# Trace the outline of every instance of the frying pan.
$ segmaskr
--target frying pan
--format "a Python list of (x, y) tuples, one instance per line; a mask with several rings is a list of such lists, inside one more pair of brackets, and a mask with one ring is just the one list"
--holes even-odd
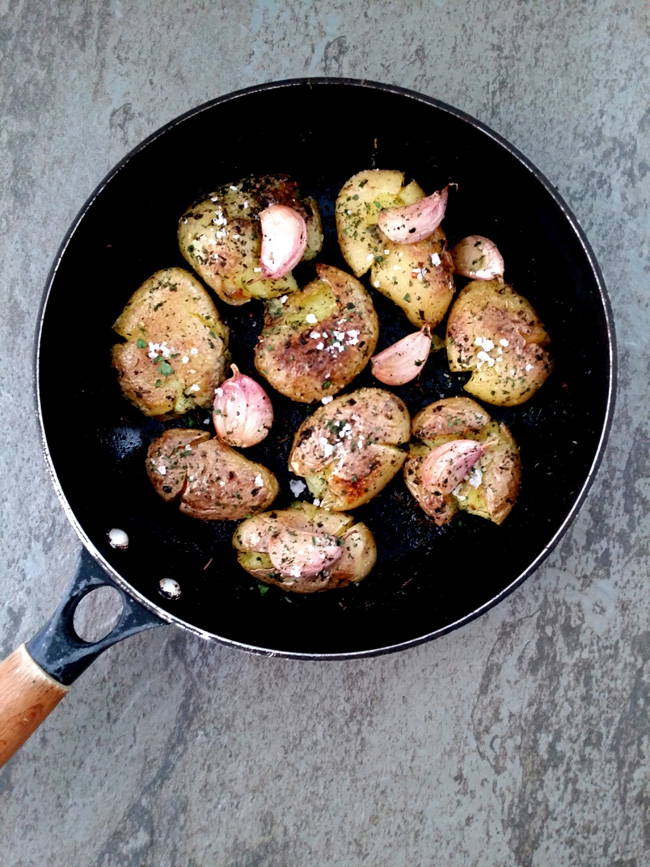
[[(612, 317), (602, 275), (583, 232), (556, 190), (522, 154), (483, 124), (434, 99), (393, 86), (342, 79), (301, 79), (258, 86), (212, 101), (171, 122), (128, 155), (95, 190), (68, 233), (51, 271), (41, 313), (37, 353), (38, 405), (46, 456), (60, 501), (84, 545), (78, 571), (54, 616), (38, 634), (0, 665), (0, 761), (6, 760), (38, 725), (83, 670), (102, 650), (134, 632), (169, 622), (211, 640), (263, 654), (315, 659), (344, 659), (393, 651), (435, 638), (470, 621), (505, 597), (541, 563), (566, 529), (584, 499), (602, 455), (612, 416), (615, 379), (615, 353)], [(470, 515), (438, 529), (414, 504), (399, 475), (377, 498), (354, 513), (372, 528), (378, 544), (378, 565), (359, 586), (307, 597), (264, 587), (238, 567), (230, 542), (234, 523), (195, 521), (157, 498), (146, 477), (144, 458), (149, 441), (166, 427), (181, 425), (208, 428), (209, 414), (200, 410), (170, 424), (147, 419), (122, 398), (109, 362), (109, 347), (118, 340), (110, 327), (137, 286), (157, 269), (184, 264), (174, 238), (178, 217), (195, 197), (250, 174), (290, 173), (319, 202), (326, 229), (321, 261), (344, 268), (335, 238), (333, 205), (338, 189), (353, 173), (372, 166), (402, 169), (429, 191), (456, 182), (444, 225), (451, 244), (468, 234), (483, 234), (496, 241), (506, 261), (506, 278), (535, 306), (552, 337), (555, 370), (541, 390), (524, 406), (489, 411), (508, 424), (521, 448), (524, 472), (519, 502), (502, 527)], [(282, 486), (277, 508), (291, 503), (287, 460), (292, 434), (309, 410), (271, 391), (277, 421), (269, 438), (248, 453), (274, 470)], [(74, 631), (71, 618), (80, 599), (97, 586), (112, 584), (122, 593), (123, 609), (119, 624), (101, 642), (83, 642)], [(443, 351), (432, 356), (418, 380), (395, 390), (413, 414), (433, 400), (462, 393), (465, 376), (450, 374)], [(231, 330), (232, 355), (242, 371), (254, 375), (253, 350), (262, 322), (262, 305), (220, 309)], [(413, 330), (396, 306), (374, 293), (381, 326), (379, 350)], [(131, 542), (125, 551), (111, 548), (107, 534), (112, 527), (125, 530)], [(172, 577), (182, 590), (177, 598), (162, 596), (160, 580)], [(296, 273), (301, 284), (313, 278), (313, 265), (303, 264)], [(375, 384), (367, 371), (351, 387)]]

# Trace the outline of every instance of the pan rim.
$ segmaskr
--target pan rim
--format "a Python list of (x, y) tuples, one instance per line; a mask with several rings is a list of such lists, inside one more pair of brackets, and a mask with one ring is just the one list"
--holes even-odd
[[(604, 278), (592, 248), (580, 223), (557, 190), (535, 164), (502, 136), (469, 114), (437, 99), (400, 86), (363, 79), (328, 77), (303, 77), (262, 83), (232, 92), (208, 101), (174, 118), (159, 128), (128, 152), (99, 183), (78, 212), (65, 235), (50, 269), (38, 313), (34, 362), (36, 409), (47, 467), (54, 489), (67, 517), (85, 548), (121, 589), (145, 608), (166, 622), (180, 627), (200, 637), (220, 644), (263, 656), (332, 661), (372, 657), (408, 649), (443, 636), (471, 622), (502, 601), (523, 583), (547, 558), (574, 521), (586, 498), (603, 459), (613, 420), (618, 370), (615, 329), (612, 309)], [(46, 438), (39, 376), (43, 327), (49, 298), (61, 263), (72, 237), (97, 198), (118, 173), (139, 153), (160, 137), (187, 120), (226, 102), (230, 102), (255, 93), (293, 87), (338, 86), (349, 86), (395, 94), (419, 101), (460, 119), (489, 137), (512, 156), (541, 184), (559, 208), (581, 246), (595, 280), (605, 316), (609, 376), (603, 424), (591, 465), (569, 511), (553, 536), (536, 557), (508, 586), (482, 605), (454, 621), (423, 635), (393, 644), (373, 648), (335, 653), (302, 652), (267, 648), (216, 635), (170, 613), (157, 605), (133, 587), (103, 556), (83, 529), (62, 488)]]

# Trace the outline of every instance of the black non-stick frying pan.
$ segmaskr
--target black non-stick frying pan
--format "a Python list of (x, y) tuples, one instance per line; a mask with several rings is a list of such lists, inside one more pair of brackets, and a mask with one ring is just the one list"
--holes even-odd
[[(37, 361), (39, 408), (45, 448), (57, 493), (85, 548), (78, 573), (52, 621), (0, 668), (1, 760), (12, 754), (97, 653), (129, 634), (167, 621), (210, 639), (260, 653), (316, 659), (342, 659), (398, 650), (441, 635), (481, 614), (518, 586), (542, 561), (576, 515), (600, 461), (612, 414), (615, 377), (614, 329), (603, 278), (583, 232), (555, 189), (518, 151), (479, 122), (440, 102), (393, 86), (338, 79), (314, 79), (263, 85), (215, 100), (170, 123), (127, 156), (98, 187), (68, 233), (50, 275), (41, 317)], [(164, 427), (186, 425), (209, 429), (209, 413), (199, 412), (167, 424), (146, 419), (120, 396), (108, 351), (117, 338), (110, 327), (137, 286), (157, 269), (184, 264), (176, 243), (177, 218), (195, 198), (222, 184), (253, 174), (287, 173), (319, 201), (327, 233), (320, 261), (345, 268), (334, 236), (333, 205), (338, 189), (352, 174), (369, 167), (399, 168), (430, 192), (455, 181), (444, 225), (450, 244), (469, 234), (483, 234), (497, 242), (506, 262), (506, 280), (533, 303), (551, 335), (556, 369), (537, 395), (521, 407), (489, 410), (508, 424), (521, 448), (524, 471), (519, 501), (502, 527), (469, 515), (439, 529), (414, 504), (399, 475), (374, 501), (354, 512), (373, 529), (378, 546), (378, 565), (361, 584), (339, 591), (300, 597), (262, 586), (238, 566), (230, 541), (234, 523), (195, 521), (158, 499), (146, 477), (144, 459), (148, 444)], [(77, 601), (96, 585), (112, 583), (122, 591), (125, 606), (121, 620), (108, 637), (95, 645), (79, 640), (71, 624)], [(309, 411), (270, 390), (277, 420), (270, 437), (247, 454), (272, 468), (282, 484), (277, 507), (291, 503), (287, 457), (293, 432)], [(413, 413), (434, 400), (463, 393), (464, 376), (449, 373), (444, 351), (432, 355), (418, 380), (395, 390)], [(219, 307), (230, 328), (233, 358), (244, 372), (254, 375), (253, 350), (262, 322), (262, 304), (253, 302), (238, 308)], [(395, 306), (374, 293), (381, 326), (379, 349), (414, 330)], [(126, 531), (131, 542), (125, 551), (111, 548), (107, 534), (113, 527)], [(160, 581), (172, 577), (181, 589), (178, 599), (162, 595)], [(297, 273), (301, 283), (313, 278), (313, 265), (304, 264)], [(350, 388), (375, 383), (365, 371)]]

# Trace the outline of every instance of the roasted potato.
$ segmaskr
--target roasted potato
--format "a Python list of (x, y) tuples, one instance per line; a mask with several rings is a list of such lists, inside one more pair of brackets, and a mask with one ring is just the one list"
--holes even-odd
[[(413, 438), (422, 441), (412, 445), (404, 467), (404, 474), (407, 487), (423, 509), (439, 526), (448, 523), (458, 511), (466, 511), (500, 524), (508, 515), (516, 501), (521, 479), (521, 462), (518, 448), (507, 426), (493, 421), (485, 410), (469, 398), (458, 397), (440, 400), (426, 407), (414, 417), (412, 425)], [(427, 463), (432, 466), (432, 459), (439, 473), (426, 475)], [(431, 484), (432, 475), (436, 477), (439, 484)]]
[(197, 407), (211, 407), (215, 389), (223, 380), (229, 357), (227, 350), (229, 333), (207, 292), (191, 274), (179, 268), (171, 268), (157, 272), (142, 284), (129, 301), (112, 328), (127, 341), (112, 347), (112, 364), (117, 369), (119, 384), (126, 398), (147, 416), (173, 418)]
[(356, 277), (360, 277), (368, 271), (376, 256), (383, 256), (387, 239), (377, 226), (377, 216), (381, 208), (412, 204), (425, 196), (424, 192), (415, 181), (404, 187), (404, 175), (401, 171), (376, 169), (363, 171), (355, 175), (344, 184), (335, 202), (335, 213), (338, 239), (343, 256)]
[(273, 473), (265, 467), (246, 458), (234, 449), (209, 436), (207, 432), (188, 429), (169, 429), (153, 440), (149, 447), (146, 462), (147, 473), (157, 493), (166, 501), (178, 501), (180, 511), (193, 517), (208, 520), (237, 520), (268, 507), (278, 494), (278, 483)]
[(410, 417), (406, 407), (402, 401), (390, 392), (375, 388), (364, 388), (339, 397), (327, 405), (319, 408), (313, 415), (304, 421), (296, 433), (289, 459), (289, 468), (294, 474), (304, 477), (309, 488), (323, 508), (339, 511), (355, 508), (367, 502), (384, 488), (402, 466), (406, 455), (398, 446), (407, 442), (410, 434)]
[(376, 547), (371, 531), (362, 523), (355, 524), (351, 515), (326, 511), (305, 502), (300, 502), (285, 510), (266, 512), (247, 519), (235, 531), (233, 542), (240, 565), (259, 580), (295, 593), (309, 593), (344, 587), (362, 580), (372, 569), (376, 560)]
[(376, 346), (378, 335), (378, 320), (369, 294), (355, 278), (336, 268), (320, 264), (316, 266), (318, 278), (288, 297), (283, 305), (279, 300), (267, 302), (265, 322), (256, 347), (255, 364), (258, 371), (278, 391), (296, 401), (312, 402), (337, 393), (354, 379), (366, 365)]
[(426, 324), (434, 328), (444, 317), (454, 294), (453, 263), (443, 230), (440, 226), (428, 237), (414, 244), (395, 243), (387, 238), (376, 223), (381, 208), (413, 204), (426, 196), (420, 186), (414, 181), (404, 187), (404, 173), (390, 170), (371, 170), (361, 172), (349, 180), (341, 190), (336, 203), (336, 218), (339, 243), (344, 257), (357, 277), (371, 269), (371, 284), (403, 309), (409, 320), (419, 328)]
[(552, 370), (553, 362), (545, 347), (550, 339), (532, 305), (499, 278), (491, 281), (472, 281), (461, 291), (449, 314), (447, 329), (447, 352), (450, 369), (455, 372), (472, 371), (472, 376), (464, 387), (466, 391), (488, 403), (504, 406), (518, 405), (530, 399), (545, 381)]
[(299, 212), (306, 220), (307, 244), (302, 259), (307, 260), (315, 257), (322, 247), (323, 237), (320, 216), (316, 202), (310, 198), (301, 198), (296, 183), (283, 175), (258, 178), (248, 178), (233, 184), (224, 185), (189, 207), (180, 219), (178, 230), (178, 239), (181, 253), (188, 262), (221, 299), (230, 305), (241, 305), (253, 298), (272, 298), (294, 291), (297, 285), (291, 273), (278, 279), (262, 278), (260, 258), (262, 238), (259, 220), (259, 213), (272, 204), (285, 205)]
[(453, 264), (443, 229), (439, 226), (430, 236), (414, 244), (397, 244), (387, 239), (382, 254), (375, 257), (371, 265), (371, 285), (403, 309), (410, 322), (419, 327), (426, 324), (434, 328), (443, 319), (452, 300), (455, 289), (453, 274)]

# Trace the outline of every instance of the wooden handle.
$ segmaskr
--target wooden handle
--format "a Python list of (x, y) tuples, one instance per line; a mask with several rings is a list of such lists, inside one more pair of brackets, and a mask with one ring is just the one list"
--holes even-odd
[(47, 674), (31, 657), (23, 644), (0, 664), (0, 768), (17, 751), (69, 691), (69, 687), (63, 686)]

